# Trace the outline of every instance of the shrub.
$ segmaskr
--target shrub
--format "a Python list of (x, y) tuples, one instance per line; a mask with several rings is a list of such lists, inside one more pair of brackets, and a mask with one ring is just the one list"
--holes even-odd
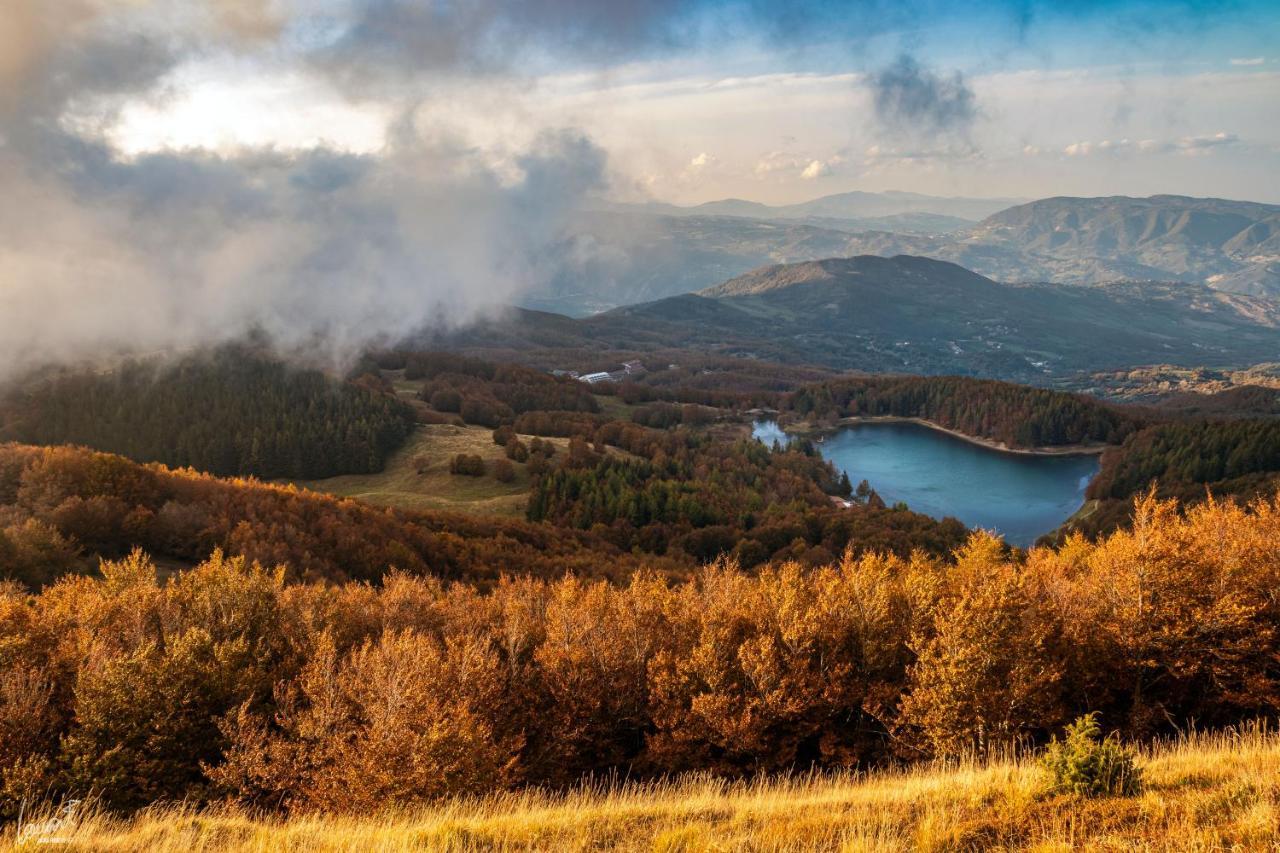
[(457, 390), (447, 389), (442, 389), (434, 392), (429, 399), (430, 406), (438, 411), (456, 413), (460, 412), (463, 402), (461, 394)]
[(493, 435), (493, 439), (494, 443), (500, 446), (506, 446), (516, 435), (514, 429), (509, 425), (503, 425), (494, 430)]
[(528, 461), (530, 453), (528, 447), (518, 439), (514, 438), (505, 445), (505, 451), (507, 458), (515, 462), (524, 463)]
[(1090, 713), (1079, 718), (1066, 728), (1064, 741), (1053, 739), (1041, 759), (1042, 766), (1051, 774), (1053, 791), (1092, 797), (1109, 795), (1118, 796), (1129, 796), (1137, 793), (1141, 786), (1140, 770), (1135, 766), (1133, 752), (1123, 747), (1113, 735), (1102, 737), (1096, 713)]
[(464, 421), (469, 424), (496, 428), (513, 417), (513, 411), (504, 404), (494, 401), (484, 399), (466, 398), (461, 403), (460, 413)]
[(514, 467), (510, 461), (506, 459), (498, 459), (493, 464), (493, 475), (498, 482), (509, 483), (513, 481), (515, 477), (515, 471)]
[(483, 476), (486, 468), (484, 460), (480, 456), (472, 454), (458, 454), (451, 459), (450, 466), (450, 473), (455, 475), (476, 476)]

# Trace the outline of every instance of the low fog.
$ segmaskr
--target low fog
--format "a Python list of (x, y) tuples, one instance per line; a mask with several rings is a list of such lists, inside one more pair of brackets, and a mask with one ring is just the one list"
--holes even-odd
[(547, 129), (518, 150), (482, 151), (415, 117), (414, 102), (405, 102), (403, 120), (391, 130), (385, 150), (364, 157), (322, 149), (300, 152), (250, 150), (221, 155), (198, 151), (165, 152), (124, 159), (93, 128), (67, 127), (66, 110), (87, 97), (120, 99), (147, 91), (184, 57), (205, 50), (249, 50), (273, 31), (273, 20), (252, 15), (255, 4), (212, 3), (206, 8), (163, 4), (71, 3), (57, 11), (41, 0), (23, 0), (3, 14), (0, 179), (6, 198), (0, 209), (0, 373), (9, 375), (43, 363), (192, 347), (262, 331), (282, 348), (341, 361), (369, 343), (392, 340), (425, 325), (461, 322), (505, 303), (543, 277), (569, 215), (604, 185), (605, 154), (573, 129)]

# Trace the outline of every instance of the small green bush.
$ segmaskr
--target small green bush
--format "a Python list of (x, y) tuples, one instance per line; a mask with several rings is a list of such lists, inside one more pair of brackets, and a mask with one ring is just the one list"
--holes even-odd
[(1128, 796), (1136, 794), (1141, 789), (1141, 774), (1134, 761), (1134, 753), (1121, 745), (1114, 735), (1102, 737), (1096, 713), (1090, 713), (1079, 718), (1065, 729), (1065, 740), (1052, 739), (1041, 759), (1041, 764), (1051, 775), (1053, 791), (1092, 797), (1105, 796)]

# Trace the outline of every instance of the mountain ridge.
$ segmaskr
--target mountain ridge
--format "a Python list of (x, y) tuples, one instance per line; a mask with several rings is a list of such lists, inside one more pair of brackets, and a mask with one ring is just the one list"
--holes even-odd
[[(809, 208), (792, 216), (775, 215), (779, 209), (736, 198), (729, 210), (658, 205), (621, 206), (584, 213), (562, 247), (561, 273), (523, 299), (524, 306), (580, 316), (706, 288), (769, 264), (863, 255), (918, 255), (950, 261), (999, 281), (1095, 285), (1131, 280), (1193, 282), (1221, 291), (1260, 296), (1280, 297), (1280, 205), (1168, 194), (1152, 196), (1052, 197), (1007, 207), (974, 222), (939, 213), (893, 213), (874, 218), (848, 218)], [(735, 215), (764, 211), (772, 218)], [(924, 197), (902, 194), (910, 205)]]
[(644, 211), (676, 216), (715, 215), (770, 219), (790, 219), (814, 216), (853, 219), (872, 218), (911, 213), (923, 213), (950, 216), (975, 222), (1006, 208), (1027, 202), (1025, 198), (992, 198), (957, 196), (937, 196), (901, 191), (875, 192), (855, 190), (821, 196), (799, 203), (774, 205), (738, 198), (721, 199), (685, 206), (662, 202), (624, 203), (612, 205), (610, 209)]
[(618, 341), (660, 338), (674, 345), (699, 347), (727, 354), (813, 363), (838, 369), (919, 373), (952, 373), (1041, 382), (1085, 370), (1168, 361), (1191, 365), (1257, 363), (1280, 349), (1280, 302), (1266, 298), (1220, 292), (1203, 285), (1128, 280), (1092, 287), (1052, 284), (1015, 284), (998, 282), (953, 263), (925, 257), (866, 255), (763, 267), (701, 291), (615, 310), (579, 322)]
[(1037, 200), (995, 213), (970, 228), (944, 236), (903, 235), (884, 232), (855, 235), (849, 245), (856, 253), (889, 254), (921, 254), (959, 263), (982, 274), (1005, 281), (1048, 281), (1071, 284), (1096, 284), (1135, 278), (1203, 283), (1217, 290), (1260, 296), (1280, 296), (1280, 205), (1223, 199), (1170, 195), (1151, 196), (1057, 197)]

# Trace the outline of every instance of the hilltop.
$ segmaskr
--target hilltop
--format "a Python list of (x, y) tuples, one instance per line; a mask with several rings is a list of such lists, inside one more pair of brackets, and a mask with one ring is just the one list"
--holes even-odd
[(1035, 381), (1080, 372), (1164, 362), (1189, 366), (1243, 365), (1264, 361), (1280, 348), (1280, 303), (1256, 297), (1218, 292), (1202, 285), (1125, 281), (1098, 287), (1002, 284), (952, 263), (911, 256), (861, 256), (765, 267), (700, 292), (619, 309), (578, 322), (577, 334), (624, 348), (661, 344), (847, 369), (920, 373), (953, 373)]

